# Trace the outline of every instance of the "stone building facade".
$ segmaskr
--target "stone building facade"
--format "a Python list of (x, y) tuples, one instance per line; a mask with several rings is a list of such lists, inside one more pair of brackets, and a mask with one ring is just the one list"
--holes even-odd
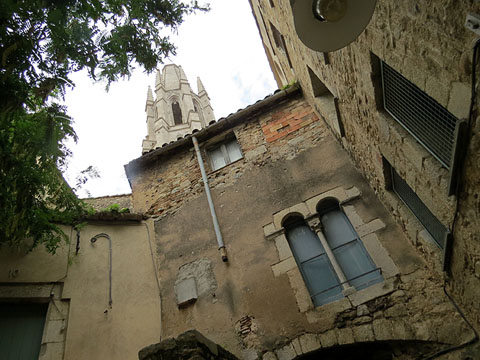
[[(338, 52), (325, 54), (310, 50), (295, 36), (290, 0), (250, 0), (274, 76), (282, 90), (216, 122), (204, 86), (198, 83), (198, 94), (193, 93), (181, 67), (171, 64), (158, 73), (154, 91), (147, 91), (147, 136), (142, 145), (142, 156), (124, 166), (133, 194), (92, 200), (92, 205), (103, 210), (113, 203), (130, 208), (132, 214), (97, 215), (82, 229), (65, 228), (71, 241), (50, 258), (39, 248), (35, 254), (0, 251), (0, 303), (45, 304), (45, 328), (41, 337), (40, 359), (134, 358), (143, 347), (163, 340), (139, 353), (145, 359), (161, 358), (178, 351), (185, 356), (278, 360), (293, 359), (480, 359), (478, 340), (480, 272), (479, 224), (479, 120), (470, 114), (471, 55), (475, 36), (462, 26), (467, 11), (480, 12), (480, 5), (473, 2), (425, 2), (379, 0), (370, 25), (356, 41)], [(400, 84), (407, 92), (409, 104), (421, 114), (417, 97), (465, 133), (453, 132), (450, 159), (424, 145), (430, 142), (399, 121), (398, 108), (405, 109), (401, 102), (388, 103), (388, 89), (398, 91)], [(466, 153), (454, 160), (454, 143), (467, 144)], [(398, 80), (386, 86), (388, 76)], [(182, 339), (187, 339), (192, 348), (185, 347)]]
[[(329, 53), (317, 52), (304, 45), (297, 35), (294, 26), (292, 0), (250, 0), (265, 50), (279, 87), (298, 80), (306, 99), (317, 115), (323, 119), (340, 146), (344, 149), (380, 200), (401, 227), (409, 240), (463, 310), (473, 326), (480, 331), (480, 310), (478, 304), (480, 284), (480, 250), (478, 233), (480, 228), (479, 194), (480, 190), (479, 177), (480, 171), (478, 107), (475, 103), (470, 113), (472, 95), (472, 61), (477, 35), (465, 27), (467, 13), (480, 13), (480, 6), (474, 1), (461, 2), (445, 1), (420, 3), (413, 1), (378, 1), (372, 18), (365, 30), (356, 40), (343, 49)], [(442, 133), (440, 128), (446, 124), (450, 127), (449, 134)], [(447, 155), (441, 155), (438, 146), (447, 149)]]
[[(326, 122), (316, 114), (298, 86), (292, 86), (177, 141), (145, 154), (125, 166), (132, 189), (133, 208), (154, 218), (162, 305), (162, 338), (175, 337), (192, 328), (239, 357), (247, 359), (345, 358), (392, 359), (415, 359), (475, 341), (475, 334), (443, 291), (443, 277), (408, 239), (408, 235), (382, 204), (377, 195), (353, 164)], [(369, 273), (377, 274), (369, 281), (355, 283), (367, 273), (346, 276), (346, 281), (341, 281), (341, 272), (350, 273), (340, 253), (327, 256), (338, 280), (331, 288), (322, 288), (320, 293), (336, 290), (335, 298), (316, 294), (312, 288), (317, 280), (312, 280), (292, 244), (296, 223), (335, 253), (325, 216), (333, 203), (353, 230), (360, 250), (352, 256), (366, 257), (373, 264)], [(220, 256), (199, 163), (204, 164), (217, 218), (228, 255), (228, 262)], [(233, 143), (241, 150), (241, 157), (217, 167), (216, 149)], [(193, 136), (200, 144), (201, 162), (193, 146)], [(339, 271), (334, 264), (338, 257)], [(319, 269), (316, 274), (327, 275)]]

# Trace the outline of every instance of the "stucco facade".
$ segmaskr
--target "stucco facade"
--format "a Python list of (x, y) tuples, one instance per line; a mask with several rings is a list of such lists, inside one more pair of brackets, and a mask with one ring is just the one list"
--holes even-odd
[[(39, 360), (79, 359), (136, 359), (140, 348), (159, 341), (161, 332), (159, 291), (152, 250), (154, 238), (152, 222), (123, 221), (91, 222), (78, 232), (68, 227), (62, 228), (69, 236), (70, 244), (63, 244), (53, 256), (40, 247), (31, 252), (2, 249), (0, 256), (0, 303), (45, 304), (47, 308), (41, 343)], [(99, 234), (105, 234), (111, 238), (111, 263), (109, 259), (109, 240), (101, 235), (94, 244), (89, 240)], [(0, 350), (1, 357), (8, 358), (7, 347)], [(111, 278), (108, 277), (111, 265)]]

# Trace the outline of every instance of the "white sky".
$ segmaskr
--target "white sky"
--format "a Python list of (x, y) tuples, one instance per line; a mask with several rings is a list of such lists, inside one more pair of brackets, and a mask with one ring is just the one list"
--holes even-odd
[[(172, 38), (177, 47), (177, 56), (165, 60), (165, 64), (174, 63), (182, 66), (194, 91), (196, 91), (196, 79), (199, 75), (211, 100), (217, 120), (271, 94), (277, 87), (267, 61), (248, 0), (209, 0), (211, 10), (207, 13), (199, 13), (189, 16), (180, 27), (177, 35)], [(93, 84), (85, 73), (74, 74), (72, 78), (76, 85), (75, 89), (67, 93), (66, 102), (69, 113), (74, 119), (74, 127), (79, 138), (78, 144), (70, 143), (69, 147), (73, 152), (65, 178), (74, 187), (76, 175), (91, 164), (99, 169), (101, 178), (88, 181), (85, 186), (93, 197), (128, 193), (131, 191), (122, 166), (141, 155), (141, 143), (146, 134), (146, 125), (145, 104), (148, 85), (154, 88), (155, 74), (146, 75), (138, 68), (130, 79), (112, 84), (108, 94), (104, 89), (104, 84)], [(80, 191), (79, 196), (86, 196), (86, 191)]]

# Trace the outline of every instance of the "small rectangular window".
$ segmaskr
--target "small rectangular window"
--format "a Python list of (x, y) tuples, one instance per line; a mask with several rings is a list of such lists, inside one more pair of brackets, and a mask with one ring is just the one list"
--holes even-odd
[(393, 167), (391, 167), (392, 185), (393, 189), (401, 199), (430, 234), (439, 246), (443, 249), (445, 245), (445, 238), (447, 231), (445, 227), (431, 212), (412, 189), (409, 186), (398, 174)]
[(208, 154), (210, 159), (211, 166), (214, 171), (221, 168), (242, 158), (243, 157), (239, 146), (236, 139), (231, 139), (220, 144), (208, 150)]

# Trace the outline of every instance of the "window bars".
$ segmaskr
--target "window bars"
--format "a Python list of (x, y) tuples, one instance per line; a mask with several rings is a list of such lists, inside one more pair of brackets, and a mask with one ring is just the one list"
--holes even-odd
[(451, 161), (454, 152), (455, 136), (455, 129), (458, 119), (432, 98), (383, 61), (381, 61), (381, 68), (383, 88), (383, 95), (384, 109), (435, 157), (439, 160), (442, 165), (449, 169), (451, 165)]

